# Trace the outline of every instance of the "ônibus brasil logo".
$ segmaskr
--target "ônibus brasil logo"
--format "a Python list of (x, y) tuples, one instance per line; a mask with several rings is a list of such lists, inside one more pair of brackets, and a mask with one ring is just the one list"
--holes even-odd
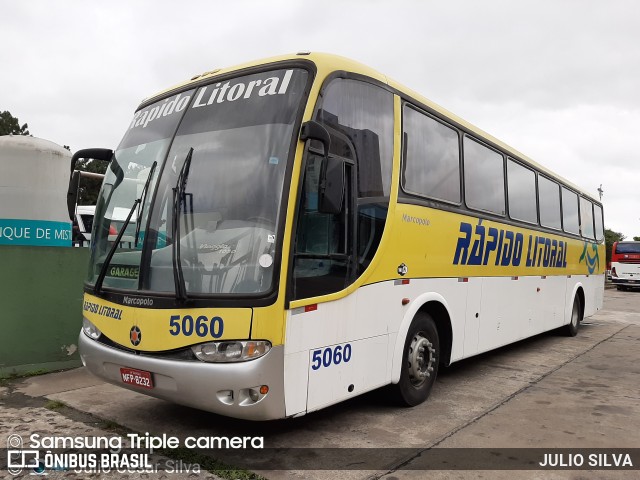
[(15, 476), (21, 474), (23, 469), (30, 469), (32, 474), (43, 475), (45, 470), (44, 464), (40, 461), (39, 450), (24, 450), (23, 445), (22, 436), (15, 434), (10, 434), (7, 439), (7, 470), (10, 474)]

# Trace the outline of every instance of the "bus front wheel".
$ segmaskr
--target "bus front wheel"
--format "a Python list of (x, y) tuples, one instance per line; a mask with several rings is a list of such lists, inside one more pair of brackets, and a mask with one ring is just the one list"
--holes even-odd
[(425, 401), (428, 397), (435, 381), (437, 375), (440, 356), (440, 348), (438, 332), (433, 318), (427, 313), (419, 312), (413, 320), (408, 332), (403, 352), (403, 360), (400, 379), (394, 389), (399, 403), (405, 406), (415, 406)]

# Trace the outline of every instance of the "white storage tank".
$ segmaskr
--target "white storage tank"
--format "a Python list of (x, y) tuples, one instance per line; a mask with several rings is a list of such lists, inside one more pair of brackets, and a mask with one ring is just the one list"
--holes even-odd
[(71, 152), (50, 141), (28, 136), (9, 135), (0, 137), (0, 245), (71, 246), (72, 233), (66, 202), (66, 195), (69, 181)]

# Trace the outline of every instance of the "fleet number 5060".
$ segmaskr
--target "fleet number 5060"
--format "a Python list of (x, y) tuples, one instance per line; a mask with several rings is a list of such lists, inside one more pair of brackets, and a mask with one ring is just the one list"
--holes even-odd
[(195, 333), (198, 337), (206, 337), (209, 335), (214, 338), (219, 338), (223, 335), (224, 323), (221, 317), (216, 316), (209, 319), (206, 315), (199, 316), (195, 319), (190, 315), (171, 315), (169, 323), (170, 328), (169, 333), (175, 337), (181, 334), (185, 336), (191, 336)]
[(338, 345), (334, 347), (327, 347), (323, 349), (314, 350), (312, 356), (312, 369), (317, 370), (323, 367), (328, 367), (332, 365), (337, 365), (343, 362), (346, 363), (350, 361), (352, 353), (352, 348), (350, 344), (343, 345)]

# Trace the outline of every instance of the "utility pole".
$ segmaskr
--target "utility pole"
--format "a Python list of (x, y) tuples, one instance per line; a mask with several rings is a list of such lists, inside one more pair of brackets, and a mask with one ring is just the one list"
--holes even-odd
[(600, 184), (600, 186), (597, 190), (599, 194), (600, 202), (602, 199), (602, 197), (604, 192), (602, 188), (602, 184)]

